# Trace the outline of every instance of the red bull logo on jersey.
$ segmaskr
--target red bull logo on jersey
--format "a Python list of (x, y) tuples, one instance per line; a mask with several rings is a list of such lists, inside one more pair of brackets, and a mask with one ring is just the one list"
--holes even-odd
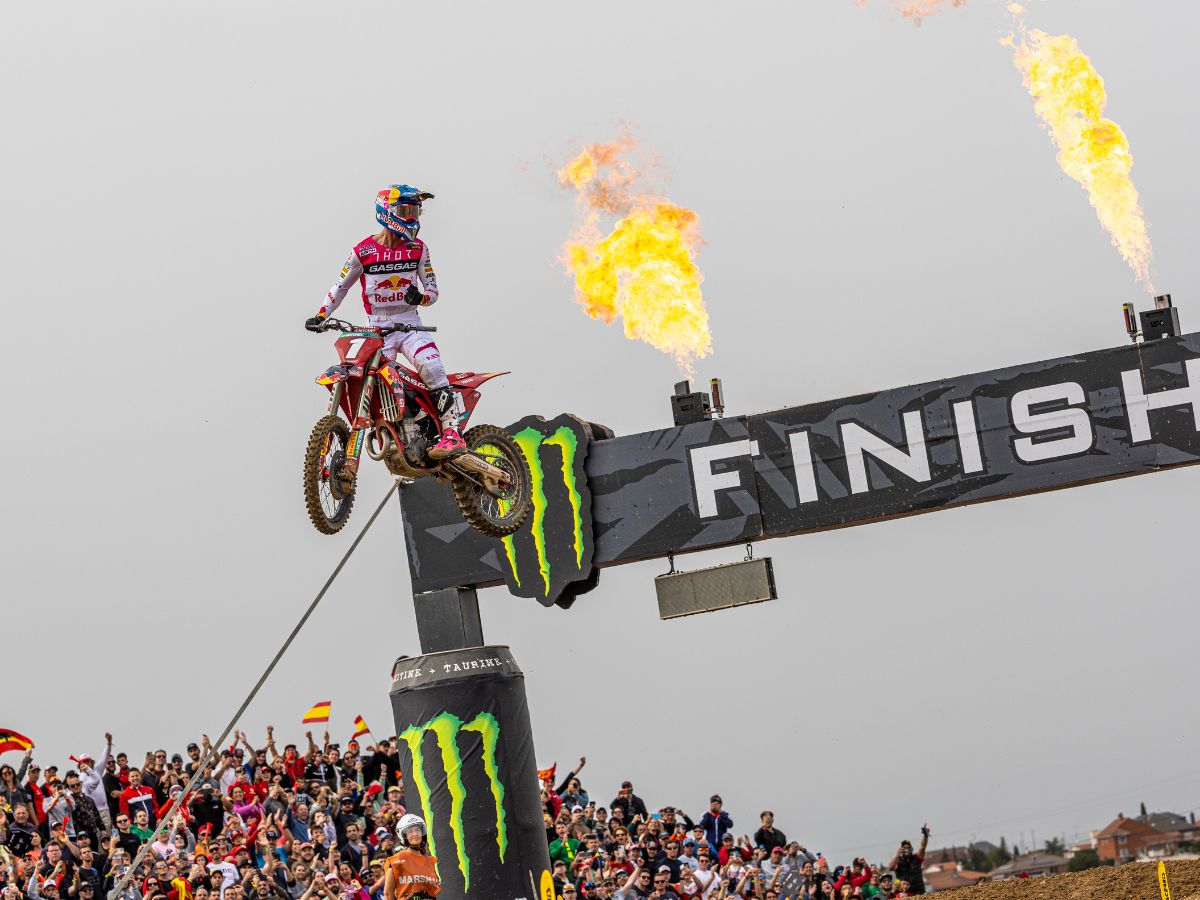
[(413, 279), (402, 276), (391, 276), (380, 279), (375, 285), (373, 296), (374, 301), (378, 303), (402, 302), (405, 293), (409, 286), (413, 284)]
[(378, 281), (374, 287), (373, 298), (378, 304), (393, 304), (404, 299), (404, 293), (413, 282), (412, 278), (407, 278), (402, 275), (391, 275)]

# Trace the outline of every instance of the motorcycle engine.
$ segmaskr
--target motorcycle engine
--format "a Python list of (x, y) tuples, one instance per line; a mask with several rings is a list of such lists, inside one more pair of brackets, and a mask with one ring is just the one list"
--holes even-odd
[(428, 442), (422, 435), (417, 435), (411, 440), (406, 439), (405, 450), (405, 457), (410, 464), (417, 466), (423, 466), (426, 453), (428, 446)]
[(409, 463), (415, 466), (424, 466), (429, 443), (429, 439), (426, 428), (422, 427), (428, 421), (428, 417), (422, 413), (419, 418), (415, 417), (405, 419), (403, 425), (405, 446), (404, 451), (405, 457)]

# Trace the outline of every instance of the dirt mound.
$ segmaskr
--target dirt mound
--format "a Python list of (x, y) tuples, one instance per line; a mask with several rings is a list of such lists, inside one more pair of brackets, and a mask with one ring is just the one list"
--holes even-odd
[[(1156, 863), (1130, 863), (1117, 867), (1100, 867), (1056, 876), (991, 882), (940, 893), (937, 897), (957, 900), (1160, 900)], [(1173, 900), (1189, 900), (1200, 897), (1200, 860), (1167, 861), (1167, 875)]]

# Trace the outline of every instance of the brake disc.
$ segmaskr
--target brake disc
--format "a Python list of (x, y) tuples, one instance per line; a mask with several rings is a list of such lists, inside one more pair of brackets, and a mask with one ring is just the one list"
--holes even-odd
[(329, 475), (328, 484), (331, 496), (339, 502), (347, 498), (347, 490), (353, 482), (348, 485), (343, 484), (345, 453), (340, 449), (335, 451), (329, 462)]

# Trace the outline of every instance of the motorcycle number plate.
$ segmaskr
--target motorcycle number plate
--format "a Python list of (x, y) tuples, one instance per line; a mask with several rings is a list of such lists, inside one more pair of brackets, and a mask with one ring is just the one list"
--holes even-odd
[(352, 334), (341, 337), (335, 341), (335, 346), (343, 363), (365, 366), (374, 354), (383, 344), (382, 339), (375, 335)]

